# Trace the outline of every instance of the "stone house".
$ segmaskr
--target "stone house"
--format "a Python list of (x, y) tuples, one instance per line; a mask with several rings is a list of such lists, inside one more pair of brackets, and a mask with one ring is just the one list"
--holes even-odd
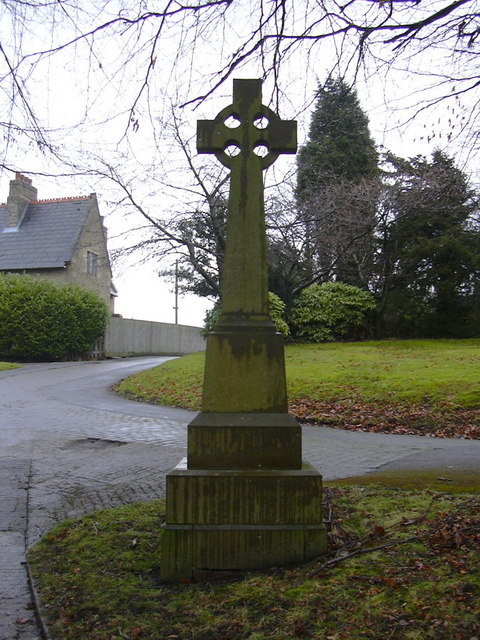
[(58, 283), (76, 283), (99, 294), (114, 313), (114, 299), (117, 293), (112, 281), (112, 275), (107, 246), (107, 235), (95, 193), (85, 196), (37, 200), (37, 190), (32, 184), (32, 180), (18, 172), (11, 182), (7, 203), (0, 206), (0, 272), (24, 273), (34, 277), (52, 280)]

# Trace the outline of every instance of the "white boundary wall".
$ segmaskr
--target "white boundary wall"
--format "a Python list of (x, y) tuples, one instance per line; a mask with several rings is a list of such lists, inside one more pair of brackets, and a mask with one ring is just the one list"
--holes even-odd
[(170, 355), (183, 354), (205, 350), (206, 346), (205, 340), (200, 333), (200, 328), (196, 327), (123, 318), (119, 316), (112, 316), (106, 333), (104, 346), (106, 357), (142, 355)]

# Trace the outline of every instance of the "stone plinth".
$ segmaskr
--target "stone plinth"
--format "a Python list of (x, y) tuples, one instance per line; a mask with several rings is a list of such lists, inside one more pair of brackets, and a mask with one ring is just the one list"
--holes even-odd
[(205, 413), (201, 412), (188, 426), (188, 469), (302, 469), (301, 453), (301, 427), (292, 417), (285, 413)]
[(304, 562), (324, 553), (326, 549), (326, 533), (322, 521), (321, 506), (322, 484), (320, 473), (308, 465), (299, 470), (226, 470), (212, 471), (187, 469), (186, 459), (167, 475), (167, 509), (165, 530), (162, 539), (162, 578), (166, 580), (191, 579), (199, 572), (238, 571)]
[(283, 335), (276, 333), (272, 323), (267, 328), (252, 326), (248, 327), (226, 327), (222, 325), (207, 337), (207, 345), (203, 388), (202, 411), (207, 413), (218, 412), (269, 412), (278, 413), (287, 411), (287, 396), (286, 389)]

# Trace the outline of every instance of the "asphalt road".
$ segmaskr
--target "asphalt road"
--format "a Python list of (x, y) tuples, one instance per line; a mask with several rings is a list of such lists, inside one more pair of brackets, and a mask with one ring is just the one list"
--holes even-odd
[[(0, 640), (36, 640), (40, 637), (30, 605), (31, 599), (24, 564), (25, 550), (57, 522), (98, 509), (163, 496), (165, 475), (186, 453), (186, 427), (194, 414), (187, 411), (150, 406), (121, 399), (108, 391), (112, 383), (136, 371), (159, 364), (169, 358), (148, 357), (94, 362), (30, 364), (18, 369), (0, 372), (0, 549)], [(430, 438), (349, 432), (319, 427), (303, 427), (304, 458), (316, 466), (326, 480), (361, 475), (383, 469), (413, 470), (420, 469), (458, 469), (480, 473), (480, 441), (440, 440)]]

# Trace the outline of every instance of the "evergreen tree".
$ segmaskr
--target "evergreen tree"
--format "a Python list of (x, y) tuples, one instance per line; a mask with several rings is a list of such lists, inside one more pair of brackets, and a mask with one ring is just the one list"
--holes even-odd
[(368, 119), (361, 107), (355, 89), (347, 85), (344, 80), (331, 78), (317, 91), (317, 100), (311, 122), (308, 141), (300, 150), (298, 156), (297, 201), (304, 220), (307, 239), (307, 248), (311, 248), (310, 269), (314, 272), (327, 270), (328, 265), (332, 265), (331, 274), (336, 280), (367, 288), (373, 263), (373, 230), (375, 222), (379, 175), (378, 154), (369, 131)]
[(382, 240), (381, 269), (383, 273), (381, 303), (384, 331), (391, 335), (410, 336), (457, 337), (478, 335), (480, 318), (480, 228), (474, 224), (472, 216), (478, 205), (478, 200), (464, 173), (454, 165), (454, 161), (440, 151), (436, 151), (430, 161), (420, 156), (409, 161), (391, 158), (396, 173), (394, 182), (390, 187), (387, 200), (391, 215)]
[(298, 152), (298, 180), (297, 195), (300, 202), (308, 200), (313, 192), (337, 180), (358, 181), (366, 177), (374, 177), (378, 175), (378, 154), (369, 131), (368, 119), (361, 107), (355, 89), (347, 85), (343, 79), (335, 79), (329, 78), (323, 87), (318, 86), (317, 99), (309, 130), (309, 140)]

